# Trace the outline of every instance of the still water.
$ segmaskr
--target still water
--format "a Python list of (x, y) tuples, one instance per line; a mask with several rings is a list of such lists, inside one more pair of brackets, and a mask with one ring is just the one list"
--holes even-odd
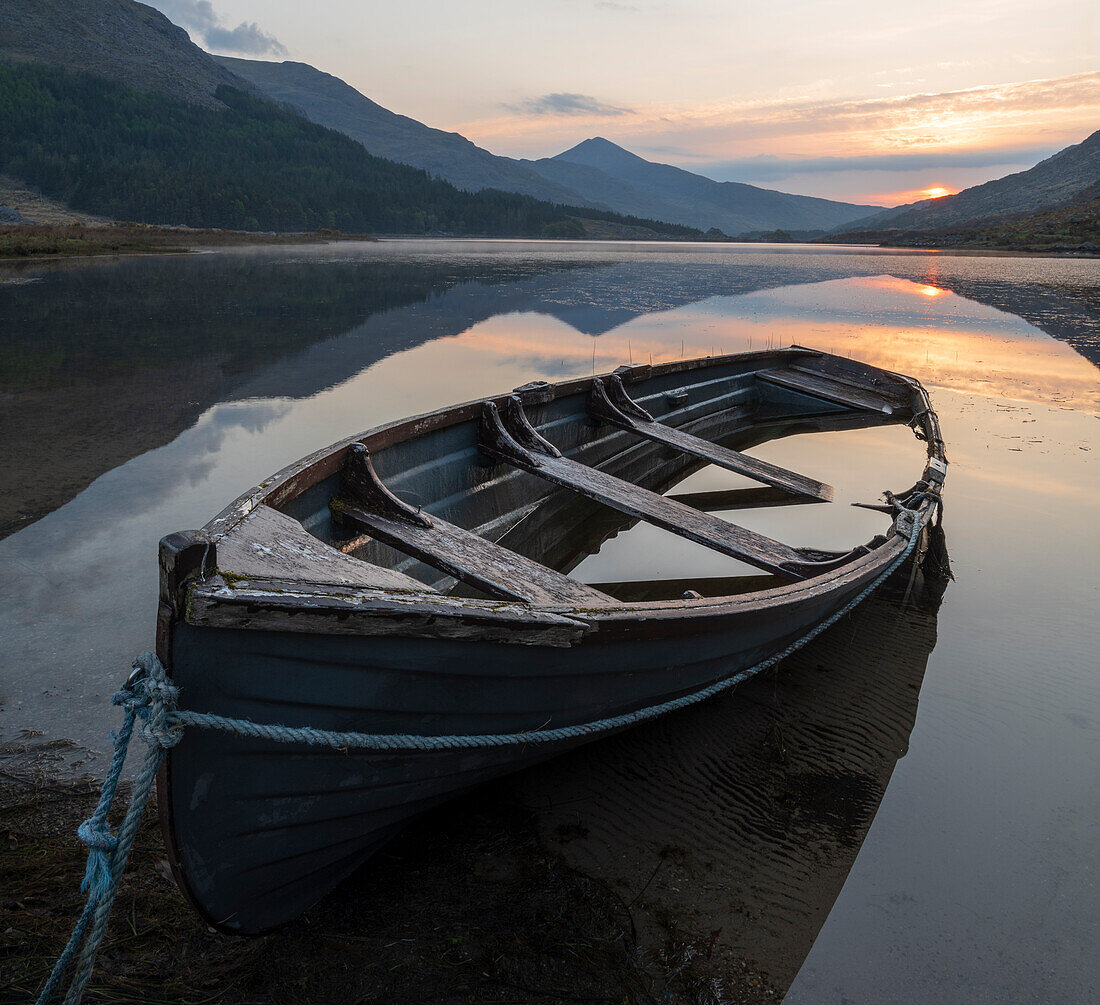
[[(960, 256), (836, 248), (418, 241), (27, 266), (0, 270), (0, 648), (0, 739), (30, 728), (100, 750), (114, 719), (107, 701), (136, 652), (150, 647), (156, 598), (156, 541), (167, 532), (201, 525), (238, 493), (315, 447), (393, 418), (521, 385), (605, 371), (619, 365), (801, 343), (916, 376), (930, 389), (950, 456), (945, 525), (955, 576), (940, 604), (885, 597), (760, 691), (742, 694), (524, 775), (521, 796), (587, 821), (559, 850), (574, 865), (616, 886), (676, 845), (682, 851), (645, 892), (763, 970), (791, 1002), (1088, 1001), (1097, 995), (1100, 688), (1099, 659), (1100, 267), (1096, 261)], [(752, 452), (837, 486), (837, 505), (741, 511), (730, 519), (793, 544), (845, 550), (883, 529), (884, 517), (846, 505), (912, 484), (924, 452), (904, 427), (791, 437)], [(737, 790), (760, 746), (744, 743), (763, 704), (771, 709), (770, 741), (787, 758), (842, 759), (874, 736), (875, 780), (861, 826), (825, 847), (830, 818), (816, 789), (793, 787), (781, 794), (786, 816), (758, 817), (754, 792)], [(572, 573), (588, 583), (731, 574), (725, 559), (642, 525), (610, 541)], [(704, 468), (676, 491), (732, 487), (736, 476)], [(783, 832), (788, 851), (765, 862), (762, 848)], [(555, 810), (545, 822), (551, 836), (574, 818)]]

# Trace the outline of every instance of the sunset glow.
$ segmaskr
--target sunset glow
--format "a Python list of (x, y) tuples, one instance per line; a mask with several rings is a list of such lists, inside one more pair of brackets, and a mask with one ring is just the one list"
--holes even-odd
[(885, 205), (904, 205), (925, 200), (942, 198), (946, 196), (957, 194), (960, 188), (943, 185), (935, 185), (924, 187), (897, 191), (878, 193), (870, 197), (875, 202)]
[[(1093, 132), (1100, 117), (1100, 72), (1096, 69), (1095, 2), (1050, 0), (1041, 18), (1026, 0), (963, 0), (945, 5), (877, 5), (865, 0), (825, 4), (794, 0), (788, 5), (739, 5), (706, 0), (677, 4), (623, 0), (546, 0), (533, 15), (526, 5), (415, 0), (411, 5), (379, 5), (330, 0), (314, 5), (254, 0), (146, 0), (178, 19), (188, 12), (186, 27), (209, 49), (254, 58), (302, 60), (339, 77), (388, 109), (461, 134), (495, 154), (526, 158), (551, 157), (588, 138), (601, 135), (649, 160), (669, 163), (720, 181), (738, 181), (789, 192), (889, 207), (929, 199), (1025, 169)], [(226, 48), (237, 24), (254, 26), (247, 51)], [(730, 38), (743, 50), (730, 60)]]

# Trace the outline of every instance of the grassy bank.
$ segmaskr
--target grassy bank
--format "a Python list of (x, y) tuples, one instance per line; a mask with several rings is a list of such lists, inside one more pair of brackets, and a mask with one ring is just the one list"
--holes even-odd
[(321, 232), (310, 234), (272, 234), (206, 229), (176, 229), (129, 223), (89, 226), (77, 223), (64, 225), (0, 225), (0, 260), (23, 260), (36, 258), (155, 253), (178, 253), (200, 248), (254, 245), (319, 243), (336, 238), (336, 234)]

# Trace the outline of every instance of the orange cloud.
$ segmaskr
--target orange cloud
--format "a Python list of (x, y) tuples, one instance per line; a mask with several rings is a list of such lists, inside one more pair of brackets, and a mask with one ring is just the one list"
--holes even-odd
[(492, 149), (568, 145), (599, 130), (627, 146), (659, 143), (693, 151), (696, 157), (716, 159), (772, 153), (788, 156), (846, 156), (851, 154), (937, 152), (1018, 147), (1041, 138), (1052, 146), (1076, 142), (1095, 129), (1100, 116), (1100, 72), (1087, 72), (1062, 77), (997, 84), (952, 91), (830, 101), (801, 98), (751, 102), (728, 101), (696, 106), (649, 105), (623, 111), (609, 134), (607, 117), (578, 115), (548, 123), (545, 116), (510, 113), (501, 117), (462, 123), (456, 129)]
[(928, 187), (874, 194), (868, 197), (873, 202), (889, 205), (905, 204), (925, 200), (942, 198), (957, 193), (958, 189), (953, 187), (937, 185)]

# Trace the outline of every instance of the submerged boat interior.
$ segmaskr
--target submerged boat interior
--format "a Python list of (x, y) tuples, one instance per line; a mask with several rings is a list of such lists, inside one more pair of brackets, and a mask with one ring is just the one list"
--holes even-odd
[[(219, 625), (248, 619), (240, 607), (350, 606), (381, 597), (437, 602), (458, 614), (495, 601), (534, 612), (589, 612), (695, 602), (783, 588), (847, 569), (885, 543), (894, 531), (840, 553), (795, 548), (713, 514), (751, 508), (829, 503), (832, 486), (743, 453), (756, 444), (792, 434), (908, 422), (927, 444), (928, 463), (917, 483), (887, 500), (882, 512), (926, 502), (937, 494), (947, 466), (938, 424), (923, 387), (909, 378), (811, 349), (795, 348), (652, 365), (625, 366), (610, 374), (558, 383), (530, 382), (507, 395), (451, 407), (390, 424), (333, 445), (291, 466), (236, 501), (201, 531), (203, 582), (191, 593), (188, 621)], [(568, 574), (607, 540), (642, 520), (734, 559), (737, 575), (644, 582), (584, 584)], [(722, 491), (675, 493), (674, 487), (709, 464), (747, 477), (756, 485)]]

